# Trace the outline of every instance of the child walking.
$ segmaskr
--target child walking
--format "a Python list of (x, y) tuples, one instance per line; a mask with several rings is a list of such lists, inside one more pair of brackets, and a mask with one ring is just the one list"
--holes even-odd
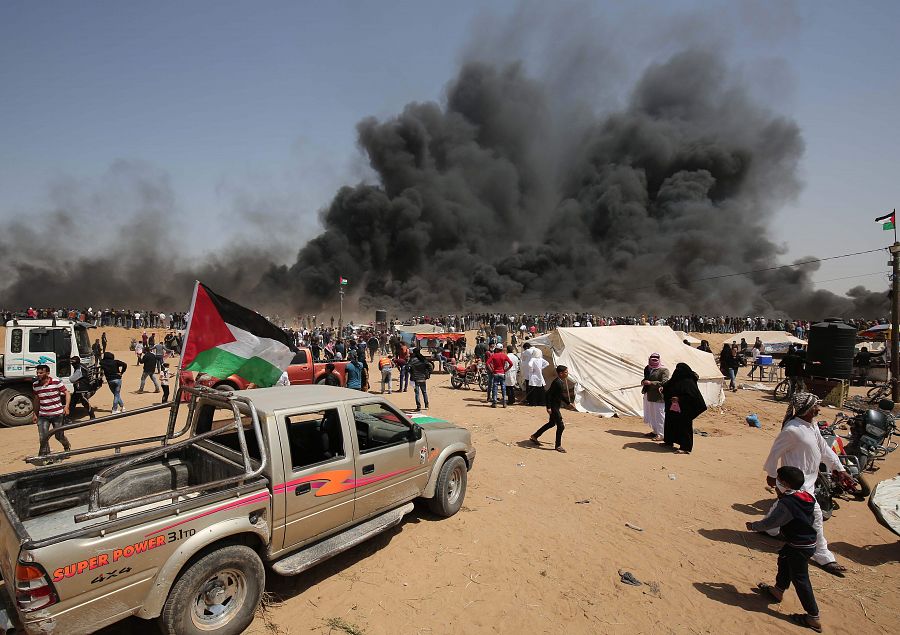
[(169, 381), (170, 377), (169, 362), (162, 363), (162, 370), (160, 373), (160, 380), (162, 392), (162, 402), (165, 403), (168, 401), (169, 391)]
[(763, 583), (758, 584), (758, 589), (776, 603), (780, 603), (786, 590), (793, 584), (806, 614), (792, 614), (789, 619), (797, 624), (822, 633), (822, 627), (808, 572), (808, 561), (815, 551), (816, 533), (813, 523), (813, 509), (816, 501), (809, 493), (802, 491), (805, 479), (803, 471), (794, 466), (782, 466), (777, 471), (776, 487), (779, 493), (779, 499), (762, 520), (745, 524), (749, 531), (765, 531), (781, 527), (786, 543), (778, 553), (776, 581), (774, 586)]

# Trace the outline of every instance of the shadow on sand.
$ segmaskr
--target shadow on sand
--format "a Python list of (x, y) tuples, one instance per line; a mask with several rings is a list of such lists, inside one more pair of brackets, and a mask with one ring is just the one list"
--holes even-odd
[(828, 542), (829, 549), (838, 554), (858, 564), (868, 566), (876, 566), (891, 563), (900, 563), (900, 543), (896, 542), (877, 545), (858, 546), (843, 542)]
[(612, 435), (624, 437), (635, 438), (649, 438), (648, 433), (636, 431), (625, 430), (607, 429), (605, 432)]
[(740, 503), (735, 503), (731, 505), (733, 510), (749, 515), (765, 515), (768, 511), (774, 501), (773, 497), (746, 504)]
[(770, 608), (768, 599), (755, 589), (747, 593), (741, 592), (732, 584), (709, 582), (698, 582), (692, 584), (696, 589), (710, 599), (729, 606), (737, 606), (747, 611), (765, 614), (785, 621), (790, 622), (790, 616), (778, 612)]
[(767, 535), (749, 531), (723, 528), (721, 529), (701, 529), (696, 530), (698, 534), (710, 540), (728, 543), (753, 549), (761, 552), (774, 553), (778, 551), (783, 543), (781, 540)]
[(672, 447), (666, 446), (660, 443), (656, 443), (649, 440), (645, 441), (642, 441), (626, 443), (621, 447), (624, 449), (632, 449), (646, 452), (669, 453), (673, 453), (674, 449)]

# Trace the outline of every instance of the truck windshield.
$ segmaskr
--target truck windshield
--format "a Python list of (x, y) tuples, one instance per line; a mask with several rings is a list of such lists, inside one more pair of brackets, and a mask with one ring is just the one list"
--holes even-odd
[(75, 326), (75, 335), (79, 356), (83, 359), (91, 359), (92, 352), (90, 340), (87, 331), (86, 327)]

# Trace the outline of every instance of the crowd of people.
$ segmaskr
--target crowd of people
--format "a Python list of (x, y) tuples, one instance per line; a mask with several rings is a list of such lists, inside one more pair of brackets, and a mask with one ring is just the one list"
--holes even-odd
[[(695, 314), (666, 316), (647, 314), (624, 316), (613, 316), (584, 312), (547, 312), (538, 314), (520, 313), (471, 313), (460, 315), (429, 316), (424, 315), (411, 317), (405, 322), (413, 324), (434, 324), (456, 331), (494, 329), (498, 326), (503, 326), (512, 331), (524, 331), (533, 328), (539, 332), (546, 332), (558, 328), (627, 325), (650, 325), (669, 326), (675, 330), (687, 332), (732, 334), (747, 330), (756, 331), (786, 331), (802, 339), (809, 330), (811, 324), (809, 320), (792, 319), (783, 317), (769, 318), (762, 316), (716, 316)], [(845, 320), (861, 331), (874, 326), (887, 323), (887, 319), (871, 320), (859, 318)]]
[(68, 319), (81, 321), (99, 327), (117, 327), (122, 328), (185, 329), (187, 313), (183, 312), (172, 312), (168, 313), (142, 309), (96, 309), (92, 307), (84, 308), (40, 308), (28, 307), (27, 309), (11, 310), (0, 310), (0, 315), (3, 319), (3, 324), (14, 319), (26, 318), (31, 319)]

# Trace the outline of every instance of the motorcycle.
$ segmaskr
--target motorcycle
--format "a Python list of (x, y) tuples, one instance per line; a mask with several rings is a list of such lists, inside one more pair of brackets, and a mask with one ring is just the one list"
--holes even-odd
[(468, 360), (467, 364), (457, 364), (452, 368), (450, 377), (451, 385), (454, 389), (459, 389), (465, 386), (467, 390), (470, 384), (474, 384), (478, 386), (481, 391), (487, 391), (489, 378), (485, 368), (479, 359), (473, 357)]
[(865, 499), (870, 493), (871, 489), (861, 472), (858, 458), (847, 454), (844, 445), (845, 437), (839, 436), (835, 430), (835, 424), (829, 425), (825, 422), (820, 422), (820, 432), (828, 445), (832, 448), (846, 471), (842, 472), (829, 472), (824, 464), (820, 464), (814, 491), (814, 495), (822, 511), (824, 521), (828, 520), (837, 506), (834, 499), (847, 495), (859, 500)]
[[(875, 460), (896, 449), (897, 445), (891, 438), (896, 429), (894, 419), (890, 412), (895, 404), (889, 400), (882, 400), (879, 404), (879, 409), (854, 409), (855, 415), (850, 417), (840, 412), (833, 423), (818, 422), (819, 430), (828, 446), (835, 452), (847, 472), (829, 474), (822, 463), (815, 489), (815, 495), (822, 509), (824, 518), (829, 518), (835, 506), (833, 499), (846, 494), (864, 500), (870, 493), (871, 489), (862, 472), (875, 470)], [(849, 430), (850, 434), (840, 435), (839, 430)]]

